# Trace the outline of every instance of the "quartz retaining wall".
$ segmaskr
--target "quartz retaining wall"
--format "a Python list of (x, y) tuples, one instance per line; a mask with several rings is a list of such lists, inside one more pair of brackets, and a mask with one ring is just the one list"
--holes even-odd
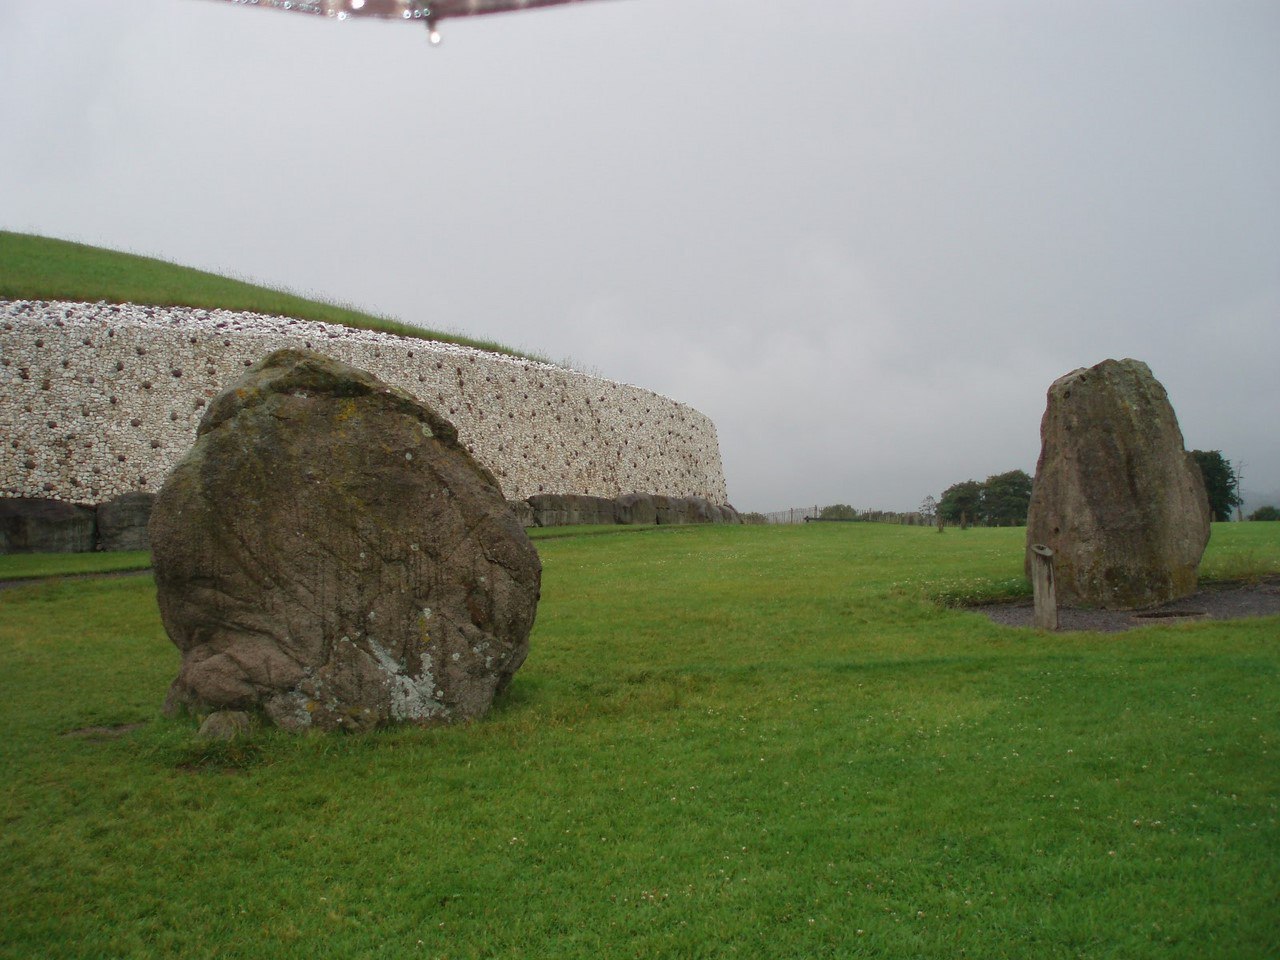
[(423, 400), (456, 425), (461, 442), (496, 476), (508, 500), (519, 501), (540, 494), (572, 494), (611, 498), (635, 492), (727, 504), (728, 499), (714, 423), (698, 411), (656, 393), (540, 363), (438, 342), (300, 320), (229, 311), (59, 302), (0, 300), (0, 497), (46, 499), (96, 505), (133, 491), (158, 491), (172, 465), (189, 449), (207, 402), (268, 352), (285, 347), (309, 348), (363, 369)]

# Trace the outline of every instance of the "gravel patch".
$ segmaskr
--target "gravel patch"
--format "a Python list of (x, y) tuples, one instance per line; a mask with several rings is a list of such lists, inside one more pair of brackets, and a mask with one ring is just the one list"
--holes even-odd
[[(1270, 577), (1251, 582), (1229, 582), (1206, 585), (1189, 597), (1147, 610), (1123, 611), (1059, 607), (1059, 632), (1079, 631), (1118, 632), (1140, 627), (1209, 620), (1229, 620), (1280, 615), (1280, 577)], [(999, 625), (1014, 627), (1032, 627), (1033, 605), (1029, 599), (974, 608)]]

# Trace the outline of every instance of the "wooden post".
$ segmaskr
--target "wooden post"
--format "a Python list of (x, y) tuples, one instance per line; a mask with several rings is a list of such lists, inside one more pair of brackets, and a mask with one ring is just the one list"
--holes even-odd
[(1037, 628), (1056, 632), (1058, 624), (1053, 558), (1054, 554), (1053, 549), (1043, 544), (1033, 544), (1031, 548), (1031, 574), (1034, 603), (1034, 624)]

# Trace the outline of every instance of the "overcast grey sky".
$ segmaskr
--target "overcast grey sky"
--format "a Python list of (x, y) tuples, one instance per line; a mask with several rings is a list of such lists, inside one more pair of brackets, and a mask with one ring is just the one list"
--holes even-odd
[(338, 22), (203, 0), (0, 0), (0, 227), (115, 247), (338, 300), (420, 324), (502, 341), (688, 402), (717, 422), (731, 500), (745, 511), (844, 501), (863, 508), (912, 509), (953, 482), (1035, 465), (1046, 388), (1059, 374), (1115, 356), (1144, 359), (1169, 391), (1189, 448), (1218, 449), (1245, 466), (1246, 489), (1280, 492), (1280, 10), (1275, 0), (791, 0), (613, 0), (443, 23), (444, 44), (429, 48), (421, 26), (383, 22)]

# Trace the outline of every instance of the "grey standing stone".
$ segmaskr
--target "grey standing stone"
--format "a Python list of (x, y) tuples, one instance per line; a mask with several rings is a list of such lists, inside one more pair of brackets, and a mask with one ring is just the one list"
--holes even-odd
[(166, 699), (166, 712), (252, 711), (288, 729), (363, 729), (396, 722), (430, 723), (472, 719), (484, 714), (527, 656), (541, 580), (539, 558), (494, 480), (460, 445), (452, 425), (411, 396), (357, 369), (307, 351), (283, 350), (266, 357), (212, 402), (198, 430), (196, 444), (171, 472), (154, 506), (150, 530), (159, 605), (166, 631), (182, 654), (181, 670)]
[(1042, 444), (1029, 510), (1027, 544), (1045, 544), (1054, 550), (1056, 587), (1059, 601), (1113, 609), (1138, 609), (1185, 597), (1196, 590), (1199, 563), (1210, 534), (1207, 497), (1199, 469), (1184, 448), (1182, 434), (1166, 392), (1144, 362), (1107, 360), (1091, 368), (1075, 370), (1051, 384), (1041, 428)]

